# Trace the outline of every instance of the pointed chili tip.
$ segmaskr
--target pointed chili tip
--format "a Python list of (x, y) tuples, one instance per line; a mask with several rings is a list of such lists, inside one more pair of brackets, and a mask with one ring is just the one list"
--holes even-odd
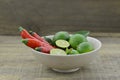
[(28, 40), (29, 39), (22, 39), (21, 42), (25, 44), (27, 44)]
[(21, 25), (18, 29), (20, 32), (24, 29)]
[(40, 47), (36, 47), (35, 50), (37, 51), (41, 51), (41, 48)]

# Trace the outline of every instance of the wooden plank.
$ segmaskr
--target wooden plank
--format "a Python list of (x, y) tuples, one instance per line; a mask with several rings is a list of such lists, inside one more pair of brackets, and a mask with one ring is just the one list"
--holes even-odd
[(20, 77), (19, 76), (11, 75), (0, 75), (0, 80), (20, 80)]

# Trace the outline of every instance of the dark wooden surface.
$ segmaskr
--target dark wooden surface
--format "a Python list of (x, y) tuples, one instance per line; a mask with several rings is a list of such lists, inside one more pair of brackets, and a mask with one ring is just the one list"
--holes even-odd
[(56, 32), (61, 30), (65, 30), (71, 32), (77, 31), (82, 29), (89, 30), (95, 32), (120, 32), (120, 0), (0, 0), (0, 35), (17, 35), (19, 34), (17, 28), (18, 30), (19, 25), (21, 25), (30, 30), (30, 29), (37, 32), (42, 35), (52, 34)]
[[(78, 71), (71, 73), (66, 74), (64, 73), (58, 73), (53, 71), (49, 68), (43, 65), (39, 62), (38, 64), (36, 61), (36, 59), (31, 51), (32, 50), (20, 42), (21, 39), (20, 36), (0, 36), (0, 80), (120, 80), (120, 42), (120, 33), (118, 34), (99, 34), (101, 37), (94, 37), (98, 39), (102, 42), (102, 47), (99, 52), (100, 56), (100, 58), (98, 58), (91, 64), (87, 66), (85, 66)], [(111, 35), (112, 37), (108, 36)], [(103, 35), (105, 37), (102, 37)]]

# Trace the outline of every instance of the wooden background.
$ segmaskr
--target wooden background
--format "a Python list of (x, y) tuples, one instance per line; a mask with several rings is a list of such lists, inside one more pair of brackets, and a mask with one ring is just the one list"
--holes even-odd
[(55, 33), (56, 32), (61, 30), (65, 30), (71, 32), (72, 32), (84, 29), (85, 30), (89, 30), (95, 32), (120, 32), (120, 0), (0, 0), (0, 35), (19, 35), (18, 28), (20, 25), (25, 27), (26, 29), (35, 31), (42, 35), (46, 35)]

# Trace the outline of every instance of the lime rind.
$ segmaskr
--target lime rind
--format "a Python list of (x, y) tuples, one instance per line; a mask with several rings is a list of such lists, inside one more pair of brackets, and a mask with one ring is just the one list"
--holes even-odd
[(68, 32), (64, 31), (60, 31), (58, 32), (53, 36), (53, 40), (54, 42), (61, 39), (64, 40), (69, 40), (70, 36)]
[(90, 51), (94, 50), (94, 48), (92, 44), (88, 42), (84, 42), (80, 44), (79, 44), (77, 48), (77, 51), (80, 53), (90, 52)]
[(69, 42), (72, 48), (76, 49), (79, 44), (83, 42), (86, 42), (87, 41), (86, 37), (80, 34), (75, 34), (71, 36)]

